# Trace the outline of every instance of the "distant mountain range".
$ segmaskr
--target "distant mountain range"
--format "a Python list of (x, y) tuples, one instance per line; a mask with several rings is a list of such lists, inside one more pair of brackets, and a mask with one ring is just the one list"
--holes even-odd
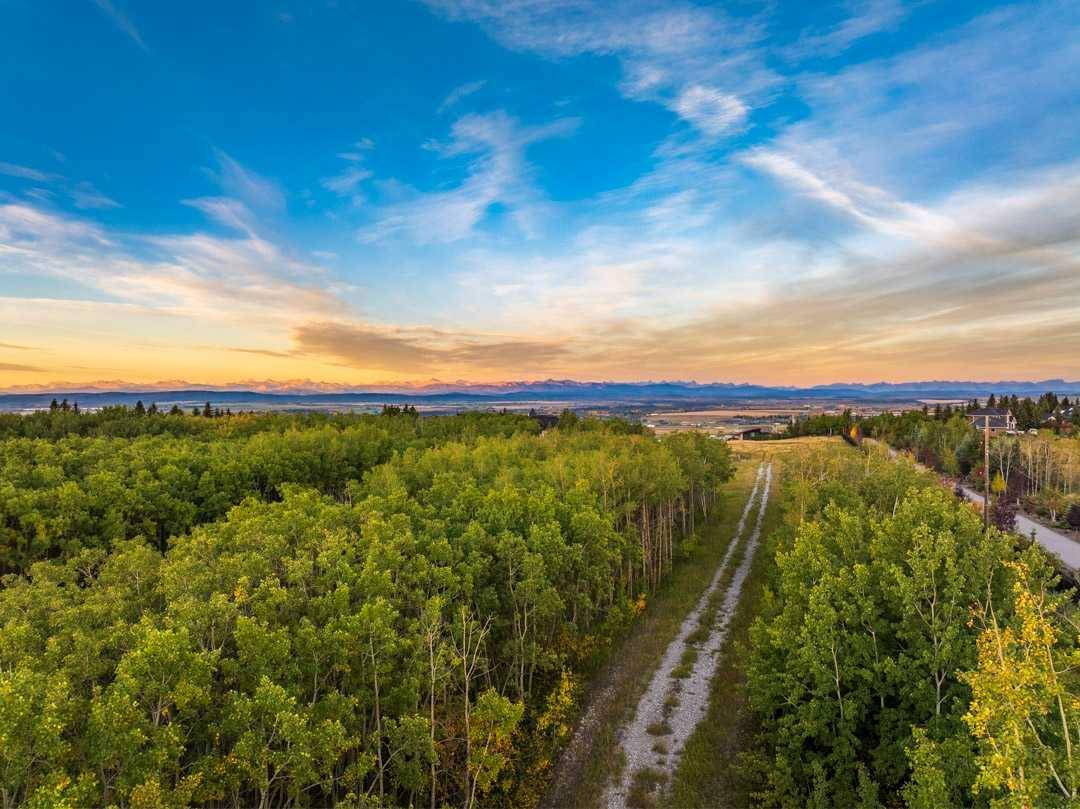
[(94, 408), (112, 404), (134, 404), (137, 400), (189, 407), (209, 401), (216, 407), (305, 409), (363, 407), (387, 403), (438, 406), (492, 406), (534, 403), (597, 404), (777, 400), (832, 400), (906, 402), (921, 400), (985, 398), (991, 393), (1034, 397), (1051, 390), (1058, 394), (1080, 394), (1080, 381), (1053, 380), (1034, 381), (929, 381), (890, 383), (837, 383), (807, 387), (758, 385), (746, 383), (699, 383), (691, 381), (653, 381), (631, 382), (556, 380), (486, 383), (428, 381), (423, 383), (356, 386), (298, 380), (281, 382), (249, 380), (228, 385), (197, 385), (175, 380), (146, 385), (135, 385), (118, 381), (79, 385), (25, 386), (0, 392), (0, 411), (46, 408), (54, 396), (77, 400), (82, 407)]

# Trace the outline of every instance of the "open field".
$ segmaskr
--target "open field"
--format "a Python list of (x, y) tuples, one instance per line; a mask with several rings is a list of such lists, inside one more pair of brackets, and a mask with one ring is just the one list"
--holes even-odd
[(662, 418), (667, 419), (701, 417), (732, 417), (765, 418), (773, 416), (787, 416), (814, 413), (830, 412), (829, 409), (817, 407), (783, 408), (740, 408), (726, 407), (694, 410), (676, 411), (649, 413), (649, 418)]
[(844, 443), (838, 436), (801, 436), (795, 438), (772, 440), (736, 441), (728, 443), (732, 451), (739, 459), (745, 458), (771, 459), (798, 451), (827, 445)]

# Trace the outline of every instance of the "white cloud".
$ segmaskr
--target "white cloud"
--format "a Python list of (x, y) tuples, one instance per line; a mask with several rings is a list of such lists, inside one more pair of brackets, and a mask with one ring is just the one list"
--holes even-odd
[(1073, 3), (1048, 2), (1029, 7), (1009, 7), (980, 16), (965, 25), (944, 31), (929, 42), (891, 57), (858, 63), (830, 75), (816, 74), (799, 77), (796, 88), (812, 114), (782, 131), (770, 147), (795, 156), (800, 163), (819, 173), (846, 173), (909, 197), (930, 194), (975, 178), (1021, 170), (1075, 156), (1074, 132), (1080, 125), (1080, 108), (1075, 101), (1075, 83), (1062, 78), (1080, 74), (1080, 51), (1075, 44), (1080, 31)]
[(252, 209), (270, 212), (277, 212), (285, 210), (285, 194), (276, 183), (255, 173), (242, 165), (228, 154), (220, 149), (215, 149), (214, 153), (219, 165), (219, 171), (210, 173), (227, 194), (239, 199)]
[(56, 176), (32, 168), (4, 162), (0, 162), (0, 174), (11, 176), (36, 182), (49, 182), (56, 178)]
[(60, 246), (65, 244), (110, 246), (112, 243), (102, 228), (92, 223), (68, 217), (21, 203), (0, 204), (0, 223), (9, 242), (1, 246), (17, 252), (32, 251), (35, 245)]
[(469, 115), (458, 120), (451, 129), (451, 141), (445, 144), (433, 143), (429, 147), (445, 157), (471, 155), (466, 178), (457, 187), (447, 190), (422, 192), (395, 184), (383, 184), (383, 191), (392, 193), (398, 199), (377, 208), (374, 223), (360, 230), (361, 241), (376, 242), (401, 236), (419, 244), (454, 242), (471, 236), (495, 203), (504, 205), (522, 233), (527, 236), (535, 235), (537, 214), (543, 203), (531, 184), (531, 170), (525, 158), (527, 146), (544, 139), (569, 135), (578, 125), (577, 119), (564, 118), (543, 126), (526, 127), (501, 111), (485, 115)]
[(245, 230), (243, 237), (222, 238), (199, 233), (132, 239), (108, 232), (100, 226), (78, 218), (47, 211), (25, 204), (0, 204), (0, 262), (8, 272), (53, 277), (97, 290), (115, 301), (140, 305), (156, 311), (228, 322), (285, 323), (300, 319), (342, 312), (342, 303), (322, 288), (326, 279), (321, 269), (291, 257), (283, 248), (247, 230), (246, 211), (237, 201), (224, 198), (207, 198), (188, 202), (223, 223)]
[(89, 182), (82, 182), (71, 189), (69, 193), (76, 208), (83, 209), (103, 209), (121, 207), (119, 203), (100, 192)]
[(671, 106), (681, 117), (695, 125), (708, 136), (717, 136), (730, 133), (740, 128), (745, 123), (748, 112), (747, 107), (735, 96), (703, 85), (695, 84), (685, 88), (674, 101)]
[(30, 188), (24, 192), (27, 196), (40, 201), (55, 200), (60, 192), (67, 196), (75, 207), (81, 210), (114, 208), (121, 207), (119, 203), (97, 190), (93, 184), (87, 181), (74, 183), (62, 175), (50, 172), (45, 172), (29, 167), (4, 162), (0, 162), (0, 174), (11, 176), (30, 181), (50, 184), (54, 188)]
[(872, 35), (896, 28), (909, 12), (899, 0), (862, 0), (851, 4), (851, 13), (837, 24), (824, 31), (809, 31), (803, 34), (795, 44), (784, 50), (784, 55), (792, 59), (800, 59), (812, 56), (833, 56), (844, 51), (860, 40)]
[(373, 176), (371, 171), (360, 167), (352, 166), (337, 175), (323, 179), (321, 183), (323, 187), (341, 196), (349, 196), (353, 194), (361, 182)]
[(227, 197), (205, 197), (193, 199), (182, 200), (182, 204), (195, 208), (211, 219), (229, 228), (246, 233), (253, 234), (255, 229), (255, 217), (245, 204), (236, 199)]
[(622, 92), (630, 98), (663, 104), (681, 117), (685, 109), (694, 115), (685, 119), (713, 137), (723, 116), (718, 109), (714, 115), (702, 115), (701, 104), (678, 104), (688, 91), (692, 103), (698, 85), (715, 93), (732, 115), (736, 104), (746, 107), (764, 99), (780, 80), (766, 64), (762, 47), (765, 26), (759, 17), (729, 17), (716, 7), (707, 8), (686, 3), (663, 3), (634, 0), (616, 5), (596, 0), (427, 0), (429, 6), (450, 18), (475, 21), (506, 47), (538, 53), (553, 59), (587, 54), (617, 56), (623, 68)]
[(486, 80), (478, 80), (459, 85), (449, 92), (437, 109), (437, 113), (441, 113), (454, 106), (466, 97), (475, 93), (481, 89), (487, 84)]

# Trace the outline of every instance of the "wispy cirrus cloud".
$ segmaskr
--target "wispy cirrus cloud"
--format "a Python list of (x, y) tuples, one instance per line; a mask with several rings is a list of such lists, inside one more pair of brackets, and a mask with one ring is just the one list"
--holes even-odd
[(354, 196), (360, 183), (372, 177), (374, 173), (369, 170), (358, 166), (350, 166), (339, 174), (325, 178), (320, 182), (323, 187), (341, 196)]
[(452, 107), (456, 105), (465, 98), (479, 91), (487, 84), (487, 80), (478, 80), (459, 85), (449, 92), (437, 108), (437, 112), (441, 114)]
[(106, 16), (144, 52), (150, 52), (139, 31), (127, 15), (110, 0), (92, 0), (102, 13)]
[(50, 182), (58, 177), (56, 175), (40, 171), (32, 168), (5, 162), (0, 162), (0, 174), (41, 183)]
[(908, 14), (908, 10), (900, 0), (856, 0), (848, 3), (847, 13), (839, 22), (824, 30), (808, 30), (792, 45), (782, 50), (786, 58), (798, 60), (813, 56), (835, 56), (866, 37), (896, 28)]
[(466, 178), (458, 185), (448, 190), (422, 191), (400, 186), (396, 190), (397, 200), (378, 206), (374, 213), (374, 221), (359, 231), (360, 240), (371, 243), (396, 238), (404, 238), (416, 244), (447, 243), (458, 241), (472, 235), (495, 203), (503, 205), (522, 234), (530, 236), (536, 233), (538, 215), (544, 203), (531, 182), (532, 170), (524, 155), (529, 145), (549, 138), (569, 136), (580, 124), (577, 118), (563, 118), (544, 125), (526, 126), (501, 111), (482, 115), (468, 115), (454, 122), (448, 143), (429, 143), (429, 148), (448, 158), (469, 156)]
[(73, 203), (77, 209), (104, 209), (121, 207), (118, 202), (100, 192), (90, 182), (81, 182), (69, 191)]
[[(1071, 131), (1080, 125), (1080, 110), (1073, 85), (1060, 78), (1080, 71), (1080, 53), (1075, 44), (1080, 28), (1073, 3), (1051, 1), (1030, 6), (1005, 7), (979, 16), (931, 42), (882, 58), (855, 63), (832, 73), (812, 73), (796, 78), (796, 92), (813, 113), (779, 132), (767, 148), (787, 153), (818, 173), (857, 176), (876, 186), (901, 188), (901, 195), (930, 194), (979, 178), (987, 179), (1076, 156)], [(993, 144), (993, 148), (972, 148), (972, 143)]]
[(717, 8), (684, 3), (663, 3), (640, 0), (614, 5), (597, 0), (426, 0), (430, 8), (452, 19), (475, 21), (508, 48), (538, 53), (554, 59), (590, 54), (617, 56), (623, 68), (622, 92), (630, 98), (661, 103), (710, 138), (730, 133), (733, 118), (741, 120), (774, 89), (781, 78), (768, 66), (762, 46), (766, 30), (763, 16), (732, 18)]
[(253, 235), (255, 231), (255, 217), (252, 211), (240, 200), (229, 197), (204, 197), (182, 200), (182, 204), (189, 206), (199, 211), (213, 221), (230, 229), (247, 233)]
[[(315, 282), (324, 278), (321, 270), (292, 257), (278, 245), (247, 229), (240, 237), (219, 237), (198, 233), (133, 238), (112, 233), (99, 225), (75, 217), (21, 203), (0, 204), (0, 252), (6, 272), (61, 278), (98, 290), (110, 299), (135, 304), (165, 313), (222, 320), (247, 319), (279, 323), (343, 310), (340, 301)], [(196, 201), (196, 206), (209, 211), (213, 201)], [(227, 206), (221, 206), (218, 214), (228, 223)]]
[(339, 196), (351, 199), (354, 205), (360, 205), (367, 200), (360, 188), (361, 184), (374, 176), (373, 172), (360, 164), (364, 161), (366, 153), (374, 149), (373, 139), (365, 137), (356, 142), (351, 146), (351, 150), (338, 153), (337, 157), (346, 162), (346, 166), (338, 173), (324, 178), (320, 181), (320, 185), (325, 189)]
[(0, 162), (0, 174), (29, 182), (41, 184), (48, 187), (37, 187), (27, 188), (24, 192), (26, 196), (40, 200), (51, 200), (63, 195), (79, 210), (115, 208), (120, 207), (120, 203), (102, 193), (89, 181), (74, 182), (62, 174), (45, 171), (30, 167), (6, 162)]
[(286, 204), (285, 193), (277, 183), (260, 175), (241, 164), (222, 149), (214, 149), (214, 155), (218, 164), (217, 169), (207, 169), (208, 173), (221, 187), (226, 194), (241, 201), (250, 208), (274, 213), (284, 211)]

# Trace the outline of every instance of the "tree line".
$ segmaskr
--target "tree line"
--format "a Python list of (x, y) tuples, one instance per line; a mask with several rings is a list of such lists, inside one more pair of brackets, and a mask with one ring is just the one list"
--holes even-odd
[[(667, 573), (733, 471), (728, 447), (700, 435), (675, 435), (659, 440), (635, 426), (571, 418), (540, 436), (524, 423), (502, 435), (506, 422), (494, 417), (444, 422), (430, 441), (350, 427), (338, 430), (353, 478), (339, 485), (338, 458), (327, 464), (327, 427), (263, 435), (290, 440), (303, 482), (275, 478), (275, 497), (246, 497), (220, 520), (198, 524), (162, 549), (140, 537), (85, 544), (60, 558), (34, 561), (25, 573), (7, 575), (0, 591), (0, 781), (3, 806), (72, 806), (525, 806), (534, 805), (553, 757), (568, 735), (582, 681)], [(220, 452), (245, 469), (243, 455), (263, 453), (263, 444), (244, 443)], [(200, 451), (211, 454), (222, 440), (204, 440)], [(86, 470), (70, 468), (75, 482)], [(139, 455), (120, 455), (137, 466)]]
[[(1010, 528), (1017, 506), (1059, 525), (1080, 529), (1080, 436), (1071, 420), (1080, 417), (1080, 412), (1069, 398), (1047, 393), (1035, 400), (1013, 396), (989, 397), (986, 406), (1009, 408), (1018, 419), (1018, 434), (996, 434), (990, 441), (990, 489), (995, 502), (994, 518), (1002, 528)], [(790, 435), (846, 435), (853, 427), (898, 449), (911, 452), (919, 462), (952, 477), (968, 479), (980, 492), (984, 487), (983, 434), (967, 420), (966, 413), (981, 406), (977, 399), (956, 407), (949, 404), (859, 418), (846, 411), (838, 415), (824, 414), (797, 421), (789, 430)], [(1034, 435), (1028, 431), (1035, 426), (1043, 427)]]
[(761, 747), (750, 760), (759, 779), (761, 805), (777, 807), (878, 807), (903, 805), (916, 809), (969, 806), (1042, 807), (1074, 805), (1080, 785), (1080, 762), (1073, 748), (1080, 730), (1080, 651), (1072, 592), (1062, 592), (1042, 549), (994, 527), (984, 531), (977, 513), (912, 465), (872, 449), (861, 454), (837, 447), (798, 456), (789, 464), (785, 492), (786, 525), (769, 540), (775, 559), (761, 614), (753, 625), (748, 675), (748, 693), (761, 729)]
[[(997, 434), (990, 439), (990, 488), (994, 498), (1009, 506), (1020, 504), (1028, 511), (1039, 515), (1054, 523), (1080, 525), (1080, 437), (1060, 430), (1042, 430), (1037, 434)], [(984, 489), (983, 436), (961, 413), (954, 413), (947, 418), (938, 418), (916, 409), (898, 416), (884, 414), (861, 420), (860, 424), (868, 433), (899, 449), (910, 451), (921, 463), (953, 477), (967, 478), (980, 490)]]
[[(278, 432), (319, 424), (340, 427), (368, 423), (377, 417), (371, 414), (344, 412), (237, 412), (212, 406), (210, 402), (192, 409), (190, 418), (176, 403), (167, 409), (152, 402), (146, 407), (140, 400), (134, 407), (111, 405), (92, 410), (80, 409), (77, 402), (54, 401), (50, 408), (27, 413), (0, 413), (0, 439), (19, 437), (55, 439), (73, 436), (134, 438), (143, 435), (166, 435), (197, 437), (209, 440), (272, 431)], [(422, 431), (431, 426), (483, 421), (493, 413), (463, 412), (455, 417), (434, 416), (421, 419), (415, 407), (389, 405), (382, 408), (382, 422), (399, 421), (404, 426)], [(507, 417), (503, 423), (525, 428), (524, 416), (503, 412), (494, 415)]]

